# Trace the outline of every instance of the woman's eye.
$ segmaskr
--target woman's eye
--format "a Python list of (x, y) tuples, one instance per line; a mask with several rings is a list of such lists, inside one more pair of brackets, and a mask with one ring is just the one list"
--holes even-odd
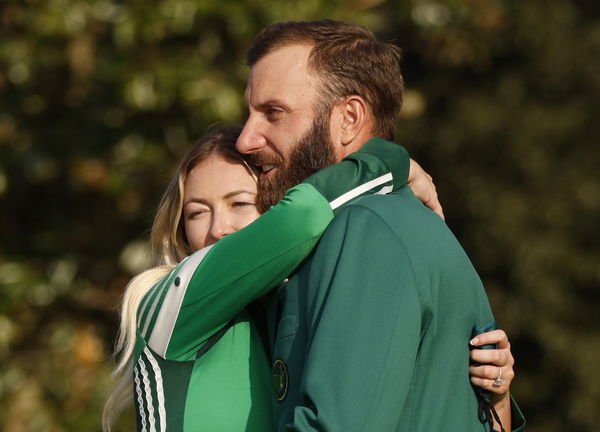
[(251, 202), (234, 202), (233, 205), (235, 207), (239, 207), (254, 206), (255, 204)]
[(188, 214), (188, 219), (192, 219), (203, 216), (203, 215), (207, 213), (207, 211), (205, 210), (197, 210), (189, 213)]

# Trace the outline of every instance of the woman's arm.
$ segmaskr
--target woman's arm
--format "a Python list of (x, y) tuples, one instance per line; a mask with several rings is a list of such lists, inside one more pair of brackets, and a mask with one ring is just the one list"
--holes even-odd
[(437, 214), (443, 219), (445, 219), (442, 206), (439, 201), (435, 185), (432, 178), (417, 162), (412, 159), (410, 159), (409, 177), (407, 183), (414, 193), (423, 203)]
[(247, 305), (276, 286), (296, 268), (312, 250), (335, 213), (351, 200), (365, 194), (389, 192), (406, 184), (409, 164), (407, 152), (400, 146), (381, 139), (372, 139), (361, 150), (350, 155), (341, 162), (321, 170), (290, 190), (280, 202), (247, 227), (226, 237), (211, 247), (202, 249), (189, 257), (151, 291), (139, 311), (139, 328), (153, 350), (163, 357), (178, 360), (190, 359), (202, 343), (224, 325)]

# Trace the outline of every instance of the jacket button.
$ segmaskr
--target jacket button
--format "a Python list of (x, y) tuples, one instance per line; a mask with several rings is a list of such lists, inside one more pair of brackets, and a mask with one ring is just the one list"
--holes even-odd
[(175, 286), (179, 286), (181, 281), (179, 277), (176, 277), (174, 281)]

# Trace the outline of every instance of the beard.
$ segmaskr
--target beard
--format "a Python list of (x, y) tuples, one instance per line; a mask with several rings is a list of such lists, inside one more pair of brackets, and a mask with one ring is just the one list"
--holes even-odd
[(271, 156), (268, 161), (258, 154), (251, 156), (252, 162), (261, 164), (270, 163), (277, 165), (277, 172), (269, 177), (260, 177), (258, 182), (257, 205), (258, 212), (263, 213), (282, 199), (288, 189), (296, 185), (312, 174), (336, 162), (335, 154), (329, 132), (329, 128), (326, 120), (328, 116), (316, 115), (310, 129), (298, 141), (292, 150), (287, 164), (284, 159), (278, 156)]

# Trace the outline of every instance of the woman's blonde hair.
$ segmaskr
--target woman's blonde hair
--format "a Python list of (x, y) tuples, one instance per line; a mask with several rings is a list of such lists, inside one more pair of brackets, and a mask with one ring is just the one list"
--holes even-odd
[(104, 406), (102, 418), (103, 431), (110, 431), (112, 425), (124, 409), (132, 403), (133, 384), (132, 383), (133, 357), (136, 335), (136, 323), (137, 311), (141, 301), (154, 284), (169, 273), (175, 266), (194, 251), (188, 242), (182, 217), (185, 179), (194, 167), (211, 156), (218, 155), (245, 165), (251, 175), (256, 178), (256, 171), (234, 147), (241, 131), (241, 127), (225, 127), (217, 130), (205, 136), (196, 142), (183, 157), (162, 198), (151, 229), (150, 240), (155, 267), (148, 270), (134, 277), (125, 289), (120, 308), (120, 326), (113, 355), (118, 360), (112, 375), (118, 380)]

